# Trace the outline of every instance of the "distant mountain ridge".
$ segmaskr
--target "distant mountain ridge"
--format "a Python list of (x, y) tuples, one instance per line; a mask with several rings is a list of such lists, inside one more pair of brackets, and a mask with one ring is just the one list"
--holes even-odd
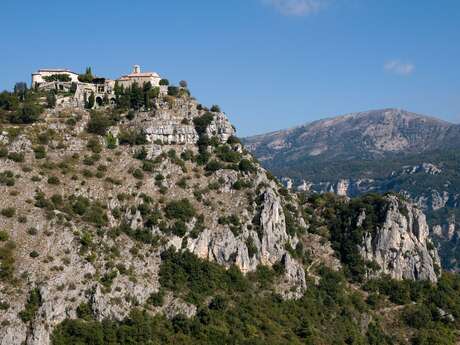
[(426, 211), (435, 236), (439, 238), (444, 268), (457, 270), (460, 266), (460, 126), (440, 119), (403, 110), (390, 108), (348, 114), (316, 121), (297, 127), (243, 139), (246, 146), (260, 161), (267, 169), (293, 187), (316, 192), (334, 192), (342, 195), (355, 196), (370, 192), (382, 193), (396, 191), (410, 198)]
[(435, 118), (398, 109), (383, 109), (349, 114), (337, 117), (320, 120), (293, 128), (247, 138), (245, 142), (249, 149), (258, 155), (263, 162), (275, 158), (281, 154), (285, 158), (294, 159), (301, 155), (306, 154), (310, 156), (328, 156), (328, 158), (375, 158), (387, 154), (402, 152), (407, 153), (418, 153), (443, 148), (450, 148), (460, 144), (460, 126)]

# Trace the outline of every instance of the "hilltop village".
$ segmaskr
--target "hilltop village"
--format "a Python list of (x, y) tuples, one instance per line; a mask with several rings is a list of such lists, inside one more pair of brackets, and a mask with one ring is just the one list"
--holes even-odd
[(154, 72), (142, 72), (140, 65), (134, 65), (131, 73), (122, 76), (115, 80), (102, 77), (94, 76), (90, 67), (87, 68), (84, 74), (79, 74), (67, 69), (62, 68), (52, 69), (40, 69), (32, 75), (31, 85), (33, 89), (46, 92), (58, 93), (65, 97), (59, 97), (59, 103), (90, 109), (96, 108), (109, 105), (115, 105), (119, 96), (126, 90), (135, 88), (139, 88), (157, 95), (160, 93), (165, 95), (169, 93), (173, 93), (178, 88), (170, 87), (168, 79), (162, 79), (158, 73)]

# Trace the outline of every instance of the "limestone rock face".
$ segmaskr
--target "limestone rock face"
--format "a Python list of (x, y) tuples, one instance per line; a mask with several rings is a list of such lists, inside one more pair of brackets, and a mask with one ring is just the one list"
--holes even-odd
[[(196, 239), (188, 238), (187, 247), (188, 250), (200, 257), (212, 260), (227, 267), (233, 264), (237, 265), (243, 272), (254, 271), (259, 264), (267, 265), (271, 266), (282, 259), (286, 252), (285, 246), (290, 239), (286, 232), (286, 227), (284, 215), (280, 198), (271, 187), (267, 187), (265, 191), (262, 191), (262, 203), (260, 207), (260, 215), (256, 215), (260, 220), (260, 229), (259, 234), (255, 231), (244, 228), (241, 234), (236, 235), (228, 228), (205, 229)], [(247, 243), (250, 237), (256, 249), (256, 253), (251, 257), (247, 245)]]
[(261, 263), (270, 265), (276, 262), (285, 253), (284, 244), (288, 240), (288, 236), (286, 232), (286, 228), (285, 219), (280, 199), (270, 188), (263, 193), (263, 201), (260, 219), (260, 225), (263, 232), (261, 252)]
[(307, 287), (306, 283), (305, 272), (302, 266), (296, 261), (291, 257), (289, 253), (286, 253), (283, 257), (281, 263), (284, 269), (284, 275), (281, 282), (277, 287), (277, 292), (281, 294), (285, 299), (297, 299), (302, 297)]
[(165, 121), (161, 124), (157, 125), (152, 125), (145, 128), (147, 139), (150, 143), (159, 142), (166, 144), (176, 143), (179, 144), (189, 144), (194, 143), (198, 140), (198, 136), (192, 125), (188, 125), (178, 124), (173, 121)]
[[(137, 127), (142, 127), (146, 135), (148, 143), (175, 144), (181, 145), (190, 144), (196, 144), (199, 138), (198, 134), (194, 128), (193, 119), (203, 114), (196, 109), (196, 103), (177, 99), (172, 109), (165, 107), (165, 104), (157, 105), (157, 109), (149, 112), (142, 112), (137, 115), (134, 124)], [(206, 130), (209, 137), (217, 137), (221, 143), (225, 143), (231, 135), (235, 135), (235, 130), (224, 113), (213, 113), (214, 119)]]
[(210, 125), (209, 125), (207, 129), (207, 133), (209, 137), (217, 136), (221, 142), (226, 142), (231, 135), (232, 137), (235, 133), (235, 130), (228, 120), (224, 113), (217, 113), (214, 118)]
[[(360, 249), (362, 256), (368, 260), (375, 261), (380, 267), (381, 272), (387, 274), (396, 279), (428, 280), (433, 282), (437, 282), (437, 271), (440, 266), (439, 258), (436, 251), (428, 238), (429, 230), (425, 215), (414, 205), (404, 201), (399, 200), (397, 196), (392, 195), (386, 197), (388, 204), (384, 223), (380, 226), (378, 226), (374, 234), (367, 234)], [(366, 217), (364, 211), (360, 220)]]

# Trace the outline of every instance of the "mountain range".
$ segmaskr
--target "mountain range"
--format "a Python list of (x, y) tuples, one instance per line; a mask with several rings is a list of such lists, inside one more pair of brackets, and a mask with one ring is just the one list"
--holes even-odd
[(436, 118), (418, 114), (399, 109), (383, 109), (349, 114), (317, 121), (293, 128), (246, 138), (243, 141), (248, 149), (259, 159), (263, 166), (282, 179), (288, 185), (301, 190), (324, 193), (333, 192), (351, 197), (371, 192), (385, 193), (391, 191), (403, 194), (424, 209), (427, 214), (432, 230), (431, 234), (439, 246), (443, 265), (447, 269), (456, 270), (460, 268), (459, 230), (460, 212), (460, 125), (450, 123)]

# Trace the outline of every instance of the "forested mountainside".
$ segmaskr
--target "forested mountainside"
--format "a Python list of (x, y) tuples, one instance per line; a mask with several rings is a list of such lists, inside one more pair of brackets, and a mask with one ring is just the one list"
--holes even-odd
[(460, 267), (460, 172), (460, 126), (433, 118), (397, 109), (384, 109), (352, 114), (318, 121), (300, 127), (244, 139), (247, 148), (259, 159), (263, 166), (280, 178), (287, 178), (287, 182), (295, 188), (321, 193), (332, 192), (352, 197), (371, 192), (383, 193), (396, 192), (403, 194), (426, 212), (432, 231), (431, 235), (439, 248), (443, 267), (449, 270), (459, 271)]
[(235, 130), (217, 105), (208, 109), (192, 98), (187, 87), (170, 87), (166, 94), (148, 85), (133, 85), (130, 89), (117, 88), (116, 104), (86, 104), (86, 108), (75, 107), (72, 92), (29, 90), (23, 87), (0, 94), (0, 275), (0, 345), (141, 344), (454, 344), (459, 340), (460, 312), (460, 278), (457, 274), (442, 272), (436, 247), (430, 239), (425, 214), (414, 204), (397, 194), (372, 194), (350, 200), (332, 194), (316, 195), (292, 193), (261, 167), (235, 136)]

